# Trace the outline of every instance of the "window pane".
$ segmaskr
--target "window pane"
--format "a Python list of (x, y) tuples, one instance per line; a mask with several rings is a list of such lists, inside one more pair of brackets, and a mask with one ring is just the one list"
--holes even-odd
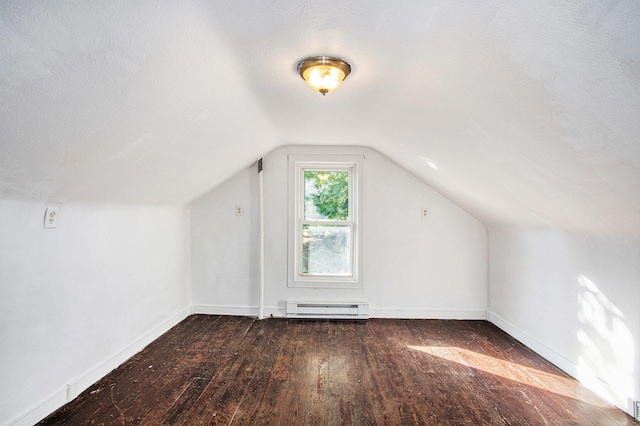
[(310, 224), (304, 224), (302, 234), (303, 238), (302, 247), (302, 274), (328, 275), (350, 275), (350, 226), (330, 226)]
[(304, 220), (347, 220), (349, 217), (348, 195), (349, 175), (349, 171), (304, 171)]

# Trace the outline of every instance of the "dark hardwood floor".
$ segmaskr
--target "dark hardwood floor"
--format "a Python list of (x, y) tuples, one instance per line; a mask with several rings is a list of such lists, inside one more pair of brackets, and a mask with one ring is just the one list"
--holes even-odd
[(188, 318), (41, 423), (48, 425), (120, 424), (333, 425), (638, 425), (631, 417), (600, 399), (527, 348), (489, 323), (482, 321), (402, 320), (370, 320), (366, 322), (269, 319), (260, 321), (245, 317), (195, 315)]

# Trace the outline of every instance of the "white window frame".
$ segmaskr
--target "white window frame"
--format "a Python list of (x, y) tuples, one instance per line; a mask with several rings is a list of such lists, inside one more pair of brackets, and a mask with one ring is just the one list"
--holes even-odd
[[(362, 268), (363, 248), (362, 215), (362, 176), (364, 156), (352, 155), (289, 155), (289, 234), (288, 257), (289, 261), (288, 282), (288, 287), (331, 288), (364, 288)], [(302, 274), (302, 230), (303, 224), (318, 222), (304, 220), (304, 170), (311, 171), (349, 171), (349, 221), (322, 221), (323, 224), (350, 225), (351, 248), (350, 253), (351, 275), (330, 275)]]

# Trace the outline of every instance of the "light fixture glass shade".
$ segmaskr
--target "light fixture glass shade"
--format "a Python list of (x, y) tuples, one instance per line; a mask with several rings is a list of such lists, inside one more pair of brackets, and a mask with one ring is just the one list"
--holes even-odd
[(350, 74), (351, 68), (349, 64), (339, 59), (325, 56), (306, 58), (298, 64), (298, 71), (302, 77), (313, 90), (320, 92), (323, 96), (339, 87), (344, 79)]

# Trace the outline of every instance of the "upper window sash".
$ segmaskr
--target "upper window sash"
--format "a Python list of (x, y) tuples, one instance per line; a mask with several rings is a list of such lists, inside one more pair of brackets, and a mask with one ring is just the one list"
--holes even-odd
[[(354, 221), (354, 195), (353, 191), (354, 185), (354, 166), (338, 166), (310, 167), (299, 167), (299, 177), (298, 189), (301, 193), (295, 192), (300, 199), (297, 214), (299, 220), (325, 222), (350, 222)], [(347, 216), (345, 219), (317, 218), (310, 218), (306, 217), (307, 210), (306, 205), (307, 202), (306, 197), (307, 193), (306, 182), (306, 172), (313, 172), (318, 173), (325, 172), (329, 173), (336, 172), (346, 172), (348, 180), (347, 185), (348, 190), (347, 197), (348, 204), (347, 207)]]

